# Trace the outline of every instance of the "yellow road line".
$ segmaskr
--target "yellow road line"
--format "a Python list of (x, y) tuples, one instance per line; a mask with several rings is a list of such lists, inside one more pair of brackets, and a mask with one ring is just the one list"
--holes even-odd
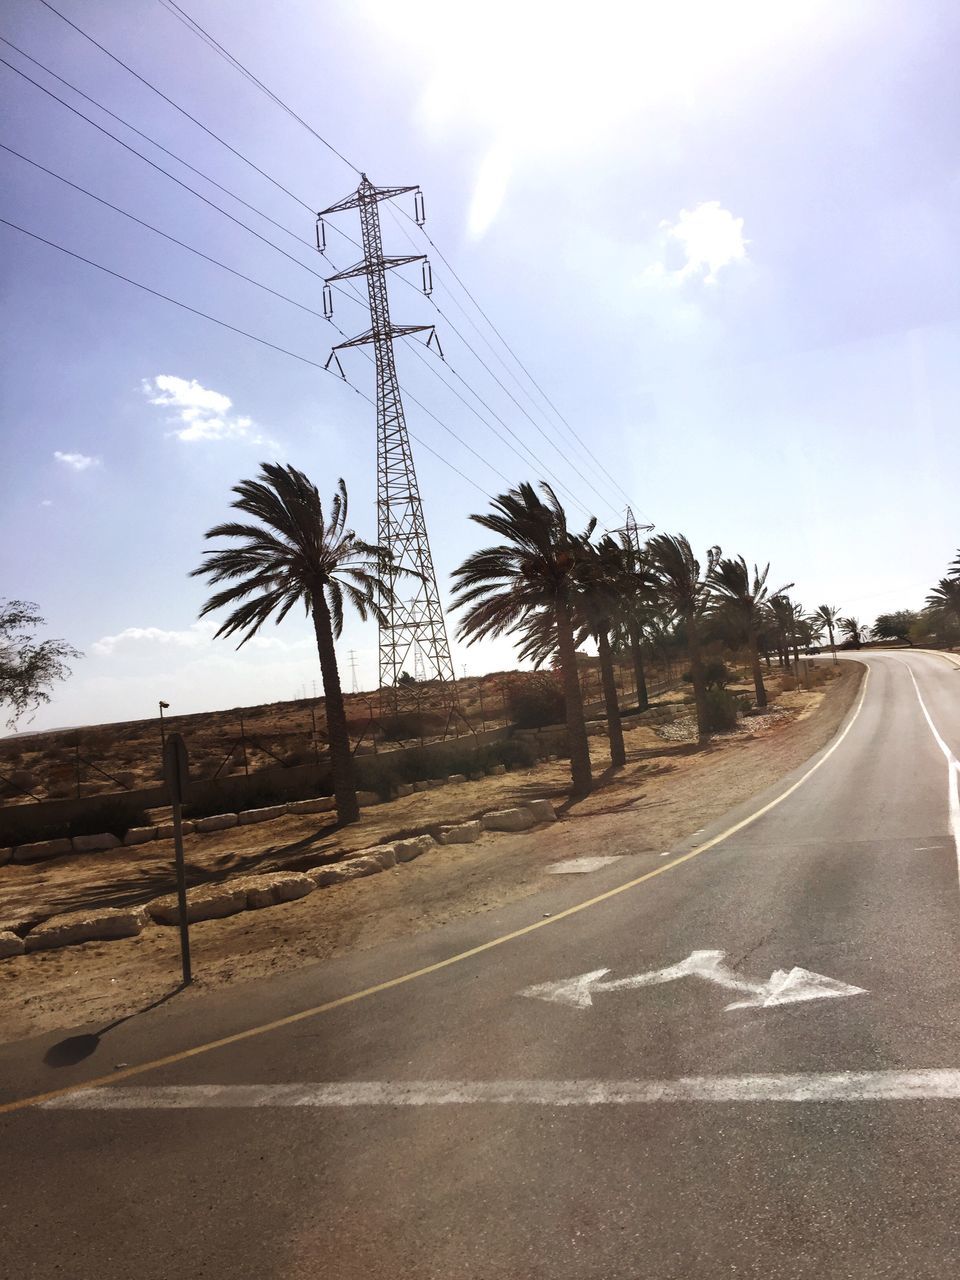
[(836, 751), (850, 732), (862, 708), (869, 679), (867, 666), (857, 706), (847, 725), (822, 757), (785, 791), (753, 813), (697, 847), (625, 883), (542, 919), (432, 964), (302, 1011), (150, 1061), (121, 1069), (87, 1081), (0, 1105), (0, 1114), (11, 1113), (69, 1093), (109, 1085), (277, 1030), (356, 1002), (437, 972), (543, 928), (548, 928), (589, 908), (605, 902), (703, 854), (755, 822), (782, 803), (809, 779)]

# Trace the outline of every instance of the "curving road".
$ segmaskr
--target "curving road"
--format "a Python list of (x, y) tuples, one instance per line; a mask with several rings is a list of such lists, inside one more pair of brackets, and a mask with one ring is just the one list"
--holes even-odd
[(0, 1113), (0, 1275), (40, 1277), (405, 1277), (483, 1280), (716, 1280), (719, 1276), (771, 1280), (941, 1280), (960, 1271), (960, 664), (930, 653), (865, 653), (869, 675), (840, 735), (796, 774), (671, 852), (615, 861), (585, 876), (560, 876), (553, 892), (388, 948), (207, 1000), (200, 1027), (169, 1007), (118, 1029), (89, 1061), (53, 1072), (40, 1061), (52, 1038), (0, 1049), (0, 1103), (78, 1085), (114, 1063), (168, 1058), (147, 1070), (120, 1068), (106, 1084)]

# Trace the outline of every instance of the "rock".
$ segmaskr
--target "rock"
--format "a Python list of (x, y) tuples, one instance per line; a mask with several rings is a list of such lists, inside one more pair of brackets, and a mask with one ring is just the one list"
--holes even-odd
[(13, 932), (5, 931), (0, 931), (0, 959), (8, 958), (23, 954), (25, 950), (24, 941)]
[[(187, 890), (187, 919), (189, 923), (226, 917), (244, 910), (247, 902), (247, 893), (245, 888), (233, 885), (223, 886), (206, 885)], [(151, 918), (158, 923), (172, 925), (179, 923), (179, 912), (176, 894), (169, 894), (147, 903), (146, 909)]]
[(397, 861), (395, 848), (393, 844), (369, 847), (349, 856), (352, 861), (353, 858), (368, 857), (377, 860), (381, 868), (385, 870), (395, 866)]
[(430, 783), (424, 780), (414, 782), (413, 787), (416, 792), (421, 792), (430, 789)]
[(526, 802), (523, 807), (529, 810), (533, 815), (537, 822), (549, 822), (556, 821), (556, 814), (552, 802), (546, 799), (539, 799)]
[(195, 821), (195, 831), (205, 833), (228, 829), (238, 825), (238, 815), (233, 813), (208, 816)]
[(357, 802), (362, 807), (368, 807), (382, 803), (381, 796), (377, 792), (365, 790), (357, 790)]
[(498, 764), (491, 767), (487, 771), (488, 776), (499, 776), (505, 774), (506, 770), (506, 766), (503, 764)]
[(461, 784), (466, 783), (467, 779), (466, 775), (462, 774), (453, 774), (448, 776), (447, 781), (448, 784)]
[[(173, 838), (175, 833), (174, 824), (171, 822), (158, 825), (156, 829), (156, 838), (160, 840)], [(196, 825), (193, 821), (189, 820), (182, 821), (182, 834), (185, 836), (194, 833)]]
[(80, 911), (52, 917), (29, 932), (24, 940), (25, 950), (31, 952), (50, 949), (97, 940), (108, 940), (139, 935), (146, 921), (146, 913), (143, 907), (126, 908), (105, 908), (92, 911)]
[(428, 789), (436, 789), (446, 785), (446, 779), (442, 778), (433, 778), (427, 780), (427, 785)]
[(585, 722), (585, 727), (587, 736), (599, 736), (606, 733), (607, 726), (605, 721), (597, 720)]
[(430, 851), (437, 844), (431, 835), (422, 835), (393, 843), (397, 862), (408, 862)]
[(13, 853), (13, 848), (2, 848), (0, 851), (0, 866), (4, 865), (11, 860)]
[(125, 835), (123, 841), (124, 846), (132, 846), (155, 840), (157, 837), (158, 828), (154, 826), (152, 827), (138, 827), (130, 828)]
[(286, 815), (288, 807), (284, 804), (244, 811), (238, 814), (239, 825), (249, 825), (261, 822), (270, 821)]
[(406, 797), (414, 793), (415, 787), (413, 783), (400, 783), (397, 787), (397, 793), (398, 797)]
[(69, 837), (65, 837), (13, 847), (12, 857), (14, 862), (30, 862), (71, 853), (73, 846)]
[(469, 780), (474, 782), (477, 781), (482, 781), (486, 775), (481, 771), (469, 773)]
[(275, 872), (243, 878), (241, 882), (235, 882), (236, 887), (245, 887), (247, 896), (246, 903), (248, 909), (259, 909), (301, 898), (314, 891), (316, 885), (306, 874), (295, 872)]
[(471, 843), (479, 839), (482, 830), (480, 821), (476, 820), (441, 829), (440, 838), (440, 844), (445, 845)]
[(485, 830), (509, 832), (517, 832), (529, 829), (538, 821), (528, 807), (505, 809), (484, 814), (481, 819), (482, 825)]
[(72, 839), (73, 850), (77, 853), (96, 852), (121, 847), (122, 841), (116, 836), (110, 833), (93, 834), (76, 836)]
[(335, 809), (335, 800), (333, 796), (326, 796), (313, 799), (306, 799), (287, 803), (286, 810), (292, 814), (308, 814), (330, 812)]

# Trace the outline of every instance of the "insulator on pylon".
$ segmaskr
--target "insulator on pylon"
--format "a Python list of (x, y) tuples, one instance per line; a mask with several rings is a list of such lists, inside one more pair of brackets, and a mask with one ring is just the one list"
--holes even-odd
[(415, 193), (414, 206), (415, 220), (418, 226), (423, 226), (425, 221), (424, 201), (423, 192), (419, 190)]
[(323, 291), (323, 313), (325, 318), (330, 319), (333, 314), (333, 298), (331, 288), (329, 284), (324, 284)]
[(327, 245), (326, 246), (325, 224), (322, 218), (318, 216), (316, 223), (316, 238), (317, 248), (320, 253), (325, 253)]
[(425, 260), (422, 265), (423, 292), (428, 298), (432, 293), (433, 286), (432, 279), (432, 270), (429, 261)]

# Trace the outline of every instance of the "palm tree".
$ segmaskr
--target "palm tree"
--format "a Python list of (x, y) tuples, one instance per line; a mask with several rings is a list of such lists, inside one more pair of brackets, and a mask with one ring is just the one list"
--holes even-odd
[(659, 534), (646, 542), (646, 557), (656, 583), (656, 591), (661, 604), (675, 617), (683, 623), (687, 641), (696, 708), (699, 738), (704, 739), (709, 733), (706, 691), (698, 626), (710, 600), (709, 578), (721, 554), (719, 547), (709, 548), (706, 572), (701, 575), (701, 567), (693, 553), (689, 542), (684, 535)]
[[(926, 607), (944, 621), (960, 628), (960, 576), (942, 578), (926, 597)], [(960, 568), (960, 557), (956, 563)]]
[(844, 617), (839, 620), (841, 633), (853, 648), (859, 649), (866, 638), (867, 630), (855, 617)]
[(568, 531), (566, 514), (550, 485), (541, 481), (542, 501), (532, 484), (526, 483), (494, 498), (490, 514), (472, 514), (470, 519), (501, 537), (505, 541), (473, 553), (454, 572), (454, 605), (465, 610), (457, 635), (471, 644), (484, 637), (522, 631), (539, 611), (546, 613), (552, 624), (564, 689), (574, 794), (585, 795), (592, 785), (589, 749), (575, 654), (574, 621), (575, 602), (579, 587), (577, 571), (584, 557), (583, 542), (592, 532), (596, 522), (592, 520), (581, 538)]
[(836, 653), (835, 634), (835, 628), (839, 623), (841, 607), (823, 604), (818, 607), (813, 616), (826, 627), (833, 656), (834, 664), (838, 661)]
[(631, 562), (624, 556), (622, 547), (607, 534), (595, 545), (586, 544), (580, 574), (580, 593), (577, 605), (583, 619), (582, 638), (589, 634), (597, 645), (612, 764), (619, 767), (626, 763), (626, 757), (615, 677), (611, 637), (618, 620), (634, 601), (637, 583)]
[(618, 639), (625, 639), (629, 648), (633, 667), (638, 708), (642, 711), (649, 709), (649, 701), (642, 647), (646, 637), (655, 624), (655, 586), (653, 577), (642, 551), (636, 544), (630, 533), (621, 530), (618, 541), (619, 567), (617, 571), (618, 585), (618, 606), (615, 613), (615, 628)]
[(761, 573), (755, 564), (752, 577), (742, 555), (735, 559), (722, 558), (711, 569), (710, 584), (726, 608), (737, 620), (746, 636), (754, 682), (757, 707), (767, 707), (767, 697), (762, 675), (758, 639), (765, 618), (767, 601), (773, 596), (782, 596), (793, 584), (788, 584), (774, 592), (769, 591), (766, 585), (770, 567), (769, 562)]
[(389, 552), (360, 540), (347, 526), (348, 494), (341, 478), (331, 505), (329, 520), (325, 520), (319, 491), (304, 473), (288, 465), (262, 463), (257, 480), (243, 480), (231, 490), (237, 496), (231, 506), (260, 523), (229, 521), (210, 528), (204, 537), (238, 539), (239, 545), (206, 550), (204, 562), (190, 576), (206, 576), (211, 584), (232, 583), (209, 598), (199, 613), (201, 618), (226, 606), (235, 606), (218, 629), (216, 637), (242, 633), (238, 648), (252, 638), (272, 615), (278, 624), (300, 600), (313, 621), (322, 676), (333, 783), (339, 822), (350, 823), (359, 818), (352, 756), (334, 643), (342, 632), (344, 597), (364, 620), (370, 613), (383, 625), (386, 620), (380, 601), (389, 602), (393, 593), (381, 575), (389, 565)]

